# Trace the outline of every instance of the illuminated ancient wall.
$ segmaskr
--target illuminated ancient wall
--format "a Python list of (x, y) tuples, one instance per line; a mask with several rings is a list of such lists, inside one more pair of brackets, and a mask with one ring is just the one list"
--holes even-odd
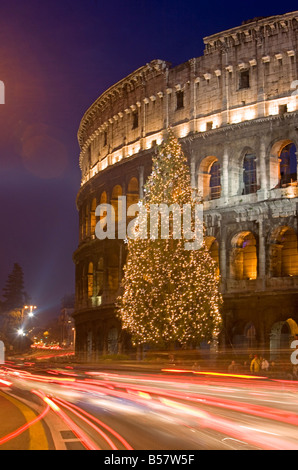
[[(162, 60), (155, 60), (137, 70), (104, 92), (83, 116), (78, 133), (82, 179), (77, 201), (80, 223), (79, 245), (74, 255), (76, 267), (76, 321), (79, 349), (89, 356), (99, 352), (125, 348), (120, 326), (113, 316), (113, 306), (118, 290), (125, 258), (125, 247), (120, 240), (100, 241), (95, 238), (95, 208), (102, 201), (117, 205), (117, 196), (126, 195), (129, 203), (142, 197), (144, 183), (151, 170), (151, 159), (156, 145), (161, 143), (169, 125), (180, 140), (189, 162), (193, 186), (198, 187), (204, 199), (204, 217), (210, 251), (219, 264), (224, 298), (225, 337), (223, 342), (227, 344), (235, 338), (244, 344), (268, 344), (274, 325), (292, 319), (297, 322), (298, 263), (297, 244), (297, 197), (298, 101), (297, 97), (298, 73), (297, 53), (298, 31), (298, 11), (293, 13), (250, 21), (238, 27), (204, 38), (205, 54), (175, 67)], [(281, 303), (278, 307), (274, 304), (273, 295)], [(250, 340), (255, 331), (255, 341)]]

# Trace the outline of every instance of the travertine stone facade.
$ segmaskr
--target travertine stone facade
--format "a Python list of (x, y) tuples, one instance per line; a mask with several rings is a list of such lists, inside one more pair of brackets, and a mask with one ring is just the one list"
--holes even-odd
[(113, 305), (120, 282), (125, 255), (125, 247), (121, 240), (97, 240), (94, 233), (96, 221), (95, 208), (101, 201), (116, 204), (118, 195), (126, 195), (128, 202), (136, 202), (142, 195), (144, 182), (151, 171), (151, 159), (156, 145), (161, 143), (168, 127), (177, 135), (189, 160), (193, 186), (198, 186), (204, 198), (204, 216), (207, 229), (207, 243), (212, 254), (218, 262), (222, 280), (224, 328), (221, 339), (222, 347), (269, 347), (272, 355), (279, 346), (289, 346), (289, 341), (298, 331), (298, 285), (297, 218), (298, 80), (297, 46), (298, 38), (298, 12), (253, 20), (235, 28), (204, 38), (205, 54), (173, 68), (166, 61), (156, 60), (140, 68), (104, 92), (83, 116), (78, 134), (82, 180), (77, 199), (80, 222), (80, 244), (74, 255), (76, 267), (76, 307), (77, 351), (90, 358), (100, 354), (125, 350), (129, 343), (113, 314)]

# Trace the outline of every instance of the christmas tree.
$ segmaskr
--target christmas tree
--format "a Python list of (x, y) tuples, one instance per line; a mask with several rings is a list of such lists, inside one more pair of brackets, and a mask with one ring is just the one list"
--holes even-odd
[[(178, 141), (170, 130), (167, 139), (153, 158), (152, 172), (144, 188), (145, 195), (140, 208), (141, 217), (136, 221), (133, 235), (128, 241), (128, 254), (122, 282), (122, 294), (117, 301), (117, 313), (122, 322), (122, 326), (131, 336), (134, 344), (139, 345), (153, 343), (163, 348), (177, 343), (183, 347), (195, 346), (204, 341), (211, 341), (218, 336), (221, 323), (220, 311), (221, 297), (219, 291), (219, 279), (217, 266), (202, 242), (197, 249), (186, 249), (186, 243), (189, 238), (185, 236), (191, 228), (194, 239), (198, 236), (193, 216), (190, 220), (192, 227), (185, 227), (183, 216), (185, 207), (191, 208), (191, 215), (197, 206), (202, 207), (202, 202), (196, 190), (191, 187), (189, 167), (186, 158)], [(153, 209), (162, 206), (172, 209), (168, 214), (168, 231), (164, 226), (164, 220), (159, 213), (157, 227), (152, 230)], [(179, 217), (184, 222), (179, 224)]]

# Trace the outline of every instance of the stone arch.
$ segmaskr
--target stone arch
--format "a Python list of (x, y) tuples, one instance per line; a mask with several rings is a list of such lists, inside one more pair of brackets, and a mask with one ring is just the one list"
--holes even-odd
[(89, 262), (88, 266), (87, 279), (87, 283), (88, 299), (92, 299), (92, 298), (94, 294), (94, 266), (93, 262)]
[(278, 187), (283, 187), (288, 186), (294, 183), (297, 184), (297, 147), (296, 142), (290, 139), (281, 139), (272, 144), (270, 151), (270, 189)]
[(255, 152), (249, 149), (247, 149), (244, 153), (242, 160), (242, 191), (244, 195), (254, 193), (258, 190), (257, 180), (257, 160)]
[(137, 178), (135, 177), (131, 177), (128, 183), (127, 190), (127, 195), (126, 193), (127, 201), (127, 209), (130, 205), (134, 204), (137, 204), (139, 200), (139, 182)]
[(255, 324), (252, 322), (245, 323), (242, 321), (236, 323), (232, 329), (232, 343), (235, 348), (247, 351), (248, 350), (255, 350), (257, 346), (257, 336)]
[(243, 231), (233, 236), (231, 242), (230, 265), (230, 275), (231, 279), (240, 280), (244, 280), (246, 279), (251, 280), (257, 278), (257, 254), (256, 239), (252, 232), (248, 231)]
[(276, 228), (271, 235), (269, 250), (269, 256), (270, 276), (275, 277), (298, 276), (298, 258), (297, 235), (294, 229), (289, 226), (282, 226)]
[(219, 244), (215, 237), (209, 236), (207, 238), (206, 236), (205, 243), (206, 247), (210, 254), (210, 255), (215, 262), (217, 263), (218, 269), (218, 275), (219, 273)]
[(276, 322), (272, 325), (270, 333), (270, 356), (271, 360), (277, 359), (284, 354), (287, 356), (289, 355), (291, 341), (295, 338), (298, 333), (298, 326), (295, 320), (289, 318), (286, 320)]
[(115, 222), (118, 222), (120, 214), (119, 215), (119, 211), (118, 198), (122, 196), (122, 189), (121, 185), (115, 185), (112, 190), (111, 203), (112, 207), (114, 208), (115, 214)]
[(95, 212), (97, 204), (96, 198), (93, 198), (93, 199), (91, 203), (90, 216), (90, 235), (94, 237), (96, 224), (96, 219)]
[(221, 172), (220, 163), (217, 157), (213, 156), (206, 156), (201, 162), (199, 166), (198, 173), (198, 186), (203, 196), (204, 200), (216, 199), (220, 197), (221, 193)]

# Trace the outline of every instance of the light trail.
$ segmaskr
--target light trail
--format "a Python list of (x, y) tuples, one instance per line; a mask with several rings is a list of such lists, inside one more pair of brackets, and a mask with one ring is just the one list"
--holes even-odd
[(0, 439), (0, 446), (9, 441), (17, 437), (32, 426), (45, 417), (48, 412), (49, 412), (50, 408), (49, 404), (47, 404), (47, 405), (42, 413), (36, 416), (36, 418), (28, 422), (14, 431), (1, 438)]
[[(98, 427), (93, 425), (92, 421), (96, 422), (98, 425), (103, 427), (121, 442), (124, 447), (128, 450), (134, 450), (123, 437), (110, 427), (89, 413), (82, 409), (61, 399), (55, 398), (54, 400), (62, 405), (71, 411), (82, 419), (97, 432), (103, 437), (113, 450), (119, 450), (107, 435), (101, 431)], [(82, 415), (86, 415), (89, 419), (84, 418)]]
[(47, 403), (50, 408), (59, 416), (78, 438), (80, 440), (87, 450), (101, 450), (81, 429), (76, 423), (68, 417), (66, 413), (63, 412), (49, 397), (45, 396), (43, 392), (33, 390), (32, 392), (39, 396), (43, 401)]

